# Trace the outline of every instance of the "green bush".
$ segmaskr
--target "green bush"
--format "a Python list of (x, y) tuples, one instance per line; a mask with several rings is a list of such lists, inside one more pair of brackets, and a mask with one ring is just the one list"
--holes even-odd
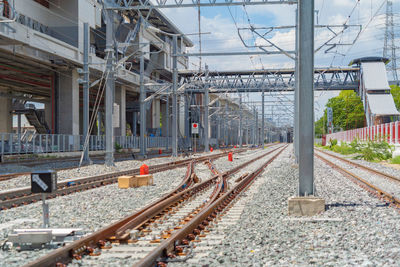
[[(330, 141), (329, 151), (330, 150), (344, 155), (357, 154), (354, 158), (357, 159), (363, 159), (369, 161), (379, 161), (391, 159), (392, 155), (393, 147), (389, 145), (386, 141), (379, 142), (375, 140), (374, 141), (370, 140), (365, 143), (360, 143), (358, 139), (354, 139), (350, 144), (344, 142), (337, 146), (337, 140), (335, 139)], [(400, 164), (400, 157), (399, 162)]]
[(392, 158), (390, 162), (393, 164), (400, 164), (400, 156), (396, 156), (395, 158)]
[(330, 145), (329, 146), (331, 150), (334, 146), (336, 146), (338, 142), (337, 139), (331, 139), (329, 141)]
[(360, 150), (360, 154), (355, 157), (358, 159), (362, 159), (370, 161), (372, 161), (379, 160), (377, 161), (386, 160), (392, 158), (392, 155), (393, 147), (389, 145), (386, 141), (378, 142), (369, 141), (364, 145), (362, 146)]
[(115, 144), (115, 150), (118, 154), (122, 148), (122, 146), (120, 144), (116, 143)]

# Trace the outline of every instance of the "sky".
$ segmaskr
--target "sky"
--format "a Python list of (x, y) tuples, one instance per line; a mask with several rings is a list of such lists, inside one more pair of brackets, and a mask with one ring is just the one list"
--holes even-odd
[[(340, 44), (326, 52), (329, 47), (324, 45), (315, 55), (315, 67), (346, 67), (352, 59), (367, 56), (382, 56), (384, 39), (386, 0), (315, 0), (315, 23), (321, 25), (355, 25), (350, 27), (341, 35), (336, 37), (331, 43)], [(254, 27), (291, 26), (295, 25), (295, 5), (264, 5), (260, 6), (246, 6), (201, 8), (200, 26), (203, 33), (212, 33), (202, 35), (202, 52), (248, 51), (240, 39), (237, 28), (249, 28), (250, 25)], [(294, 66), (294, 61), (283, 55), (273, 56), (246, 56), (224, 57), (207, 57), (202, 59), (202, 65), (207, 64), (210, 70), (224, 70), (289, 68)], [(185, 33), (198, 33), (198, 8), (172, 8), (161, 11)], [(294, 50), (294, 28), (282, 30), (275, 30), (267, 34), (267, 38), (282, 48), (289, 50)], [(315, 120), (322, 116), (324, 107), (329, 98), (336, 96), (340, 92), (315, 92)], [(325, 28), (315, 28), (315, 48), (320, 46), (334, 35)], [(263, 45), (265, 41), (251, 34), (249, 30), (245, 29), (240, 32), (247, 45)], [(396, 23), (400, 6), (400, 0), (396, 0), (392, 2)], [(191, 35), (190, 39), (196, 44), (189, 51), (194, 52), (199, 50), (199, 37)], [(191, 58), (190, 69), (199, 69), (199, 58)], [(253, 94), (249, 99), (260, 99), (260, 95)], [(358, 25), (362, 26), (361, 33)]]

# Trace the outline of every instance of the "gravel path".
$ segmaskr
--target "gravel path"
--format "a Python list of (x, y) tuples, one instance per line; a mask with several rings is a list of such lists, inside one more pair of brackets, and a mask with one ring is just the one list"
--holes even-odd
[[(343, 176), (318, 160), (315, 165), (315, 175), (316, 187), (318, 195), (325, 198), (328, 209), (325, 213), (311, 218), (304, 218), (288, 217), (287, 212), (287, 199), (296, 194), (298, 181), (298, 171), (289, 148), (269, 166), (261, 177), (264, 182), (259, 185), (258, 191), (248, 204), (237, 223), (228, 227), (224, 231), (225, 237), (222, 242), (211, 249), (206, 257), (200, 259), (200, 265), (217, 266), (399, 266), (400, 260), (400, 249), (398, 241), (400, 240), (400, 213), (393, 208), (389, 207)], [(192, 266), (187, 263), (179, 266)]]
[[(86, 231), (91, 232), (120, 219), (125, 216), (153, 201), (170, 191), (181, 182), (187, 169), (185, 167), (154, 174), (154, 186), (125, 189), (118, 189), (117, 184), (102, 187), (49, 200), (50, 210), (50, 221), (51, 227), (68, 228), (81, 228)], [(42, 210), (40, 202), (26, 206), (24, 206), (0, 212), (0, 240), (5, 239), (11, 230), (17, 228), (34, 228), (41, 227)], [(26, 251), (22, 252), (0, 250), (0, 266), (20, 266), (48, 252), (48, 250), (43, 250), (35, 252)]]
[(373, 185), (388, 193), (389, 193), (398, 198), (400, 198), (400, 183), (392, 180), (388, 178), (385, 178), (381, 176), (362, 169), (325, 154), (319, 153), (318, 154), (332, 162), (337, 165), (349, 171), (362, 178)]

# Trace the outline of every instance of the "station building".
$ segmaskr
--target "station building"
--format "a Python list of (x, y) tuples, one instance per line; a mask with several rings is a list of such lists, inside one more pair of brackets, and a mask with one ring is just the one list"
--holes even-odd
[[(2, 147), (1, 152), (16, 150), (14, 142), (25, 144), (49, 143), (45, 150), (54, 149), (61, 151), (70, 149), (77, 150), (82, 146), (83, 124), (82, 116), (83, 110), (83, 89), (78, 80), (82, 78), (79, 72), (83, 65), (83, 23), (88, 23), (90, 28), (89, 36), (90, 44), (89, 64), (90, 72), (90, 95), (89, 114), (95, 121), (91, 130), (91, 150), (103, 149), (102, 137), (104, 133), (104, 78), (105, 62), (106, 28), (101, 5), (94, 1), (70, 0), (66, 1), (16, 0), (3, 2), (0, 6), (0, 128)], [(122, 14), (115, 14), (114, 24), (117, 44), (116, 55), (120, 59), (139, 50), (144, 51), (145, 65), (144, 83), (149, 96), (163, 84), (172, 83), (172, 37), (152, 30), (143, 23), (138, 27), (140, 18), (137, 13), (129, 11)], [(113, 117), (115, 138), (127, 148), (137, 148), (140, 122), (139, 117), (139, 93), (140, 81), (138, 56), (132, 56), (116, 68)], [(156, 146), (161, 146), (171, 134), (171, 123), (166, 122), (172, 110), (168, 95), (158, 95), (146, 104), (146, 136), (159, 138)], [(238, 131), (238, 123), (220, 123), (224, 120), (217, 111), (209, 123), (209, 129), (201, 129), (203, 133), (208, 130), (211, 144), (237, 143)], [(190, 121), (202, 122), (204, 118), (200, 107), (185, 113), (185, 107), (201, 106), (203, 95), (197, 95), (191, 103), (186, 103), (187, 99), (183, 94), (178, 97), (179, 103), (179, 136), (183, 141), (188, 139)], [(178, 34), (178, 53), (183, 54), (194, 45), (168, 18), (155, 8), (150, 14), (141, 13), (153, 27), (172, 34)], [(223, 98), (210, 94), (210, 101), (215, 107), (227, 105), (230, 112), (238, 108), (237, 103), (228, 97)], [(24, 134), (20, 121), (25, 119), (36, 129), (30, 135)], [(178, 59), (178, 69), (189, 69), (189, 58), (181, 55)], [(94, 104), (97, 97), (101, 97), (99, 112), (94, 117)], [(13, 133), (13, 125), (17, 130), (17, 136), (8, 134)], [(245, 130), (243, 134), (249, 138), (250, 133)], [(243, 115), (252, 116), (249, 111)], [(26, 146), (25, 150), (31, 149)]]

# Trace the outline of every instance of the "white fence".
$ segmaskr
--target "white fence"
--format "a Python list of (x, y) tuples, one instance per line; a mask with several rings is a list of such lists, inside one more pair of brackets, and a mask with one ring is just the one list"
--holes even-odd
[[(21, 135), (13, 133), (0, 133), (0, 155), (19, 154), (44, 153), (67, 152), (82, 151), (84, 142), (84, 137), (81, 135), (46, 134), (41, 134)], [(126, 149), (140, 149), (140, 144), (139, 137), (129, 136), (115, 136), (114, 138), (116, 146)], [(167, 141), (170, 148), (172, 142), (171, 138), (163, 137), (146, 137), (146, 148), (163, 147), (167, 147)], [(94, 151), (105, 150), (105, 136), (92, 135), (89, 139), (89, 151)]]

